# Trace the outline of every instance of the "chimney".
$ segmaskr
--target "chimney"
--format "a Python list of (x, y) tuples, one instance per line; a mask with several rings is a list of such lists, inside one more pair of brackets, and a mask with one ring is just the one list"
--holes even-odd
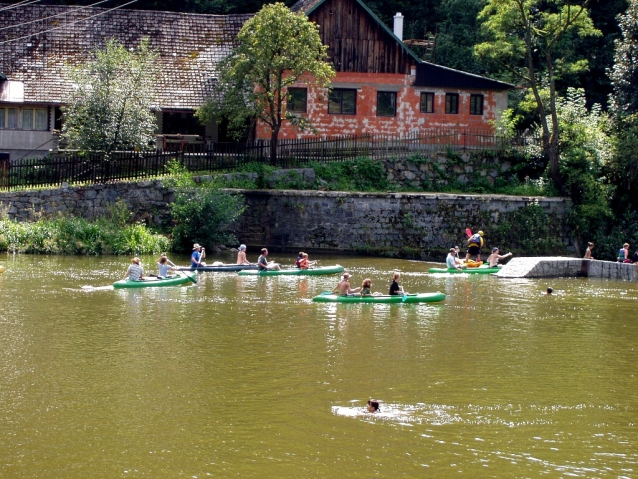
[(394, 17), (394, 27), (393, 32), (399, 39), (399, 40), (403, 41), (403, 22), (404, 16), (399, 12), (398, 11)]

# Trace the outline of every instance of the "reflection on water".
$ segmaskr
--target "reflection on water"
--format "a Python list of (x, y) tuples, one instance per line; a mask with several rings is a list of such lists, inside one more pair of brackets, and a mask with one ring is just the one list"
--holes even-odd
[[(394, 271), (401, 271), (401, 283), (409, 292), (445, 292), (446, 302), (435, 304), (360, 304), (312, 303), (312, 296), (333, 289), (339, 276), (258, 278), (225, 273), (199, 273), (197, 285), (113, 291), (111, 284), (123, 275), (129, 259), (17, 256), (1, 261), (7, 269), (0, 280), (0, 477), (305, 477), (419, 477), (428, 474), (434, 477), (634, 477), (638, 458), (636, 353), (638, 326), (636, 319), (637, 284), (583, 279), (541, 280), (505, 280), (483, 275), (427, 275), (428, 263), (374, 258), (321, 257), (322, 265), (340, 263), (353, 273), (353, 287), (370, 277), (376, 290), (387, 290)], [(381, 414), (363, 412), (368, 398), (381, 400)], [(555, 288), (552, 297), (543, 294), (548, 286)], [(277, 257), (284, 264), (295, 258)]]

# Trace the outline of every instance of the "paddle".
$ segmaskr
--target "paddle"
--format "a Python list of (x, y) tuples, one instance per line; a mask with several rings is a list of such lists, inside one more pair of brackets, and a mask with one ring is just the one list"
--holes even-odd
[(468, 238), (470, 238), (472, 235), (472, 230), (469, 228), (467, 228), (466, 227), (465, 232)]

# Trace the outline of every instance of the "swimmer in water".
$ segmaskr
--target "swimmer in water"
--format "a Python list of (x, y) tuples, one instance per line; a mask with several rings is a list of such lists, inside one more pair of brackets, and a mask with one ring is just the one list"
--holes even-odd
[(379, 406), (379, 402), (377, 400), (370, 399), (367, 403), (367, 411), (371, 413), (376, 413), (380, 412)]

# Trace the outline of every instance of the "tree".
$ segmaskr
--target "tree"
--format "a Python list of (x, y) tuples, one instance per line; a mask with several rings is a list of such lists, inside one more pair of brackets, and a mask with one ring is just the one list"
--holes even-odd
[(638, 112), (638, 0), (630, 0), (629, 6), (625, 13), (618, 16), (622, 37), (615, 41), (614, 65), (609, 73), (613, 84), (613, 101), (615, 111), (619, 114), (633, 114)]
[(220, 190), (213, 182), (204, 182), (197, 184), (184, 166), (176, 162), (172, 162), (168, 166), (171, 176), (164, 181), (164, 185), (174, 190), (174, 199), (170, 205), (172, 217), (175, 224), (172, 231), (174, 246), (181, 251), (190, 251), (190, 244), (195, 242), (203, 244), (232, 244), (238, 242), (235, 236), (229, 229), (230, 225), (236, 221), (245, 210), (245, 199), (243, 195), (230, 193)]
[[(476, 46), (476, 52), (486, 59), (495, 61), (525, 82), (532, 93), (537, 106), (542, 130), (543, 147), (549, 159), (551, 178), (560, 189), (562, 184), (559, 167), (560, 130), (556, 102), (556, 80), (563, 74), (586, 70), (587, 61), (576, 56), (574, 48), (582, 37), (600, 34), (589, 17), (587, 8), (589, 0), (574, 1), (568, 0), (556, 0), (549, 2), (542, 0), (488, 0), (487, 4), (478, 17), (483, 21), (483, 28), (488, 40)], [(546, 96), (542, 89), (548, 90)]]
[(271, 130), (271, 162), (275, 163), (279, 131), (284, 121), (289, 121), (303, 128), (307, 126), (304, 119), (295, 115), (286, 108), (288, 97), (287, 88), (300, 81), (324, 88), (335, 74), (333, 68), (325, 61), (327, 48), (321, 42), (317, 25), (310, 22), (303, 13), (292, 13), (282, 2), (264, 6), (259, 13), (244, 24), (237, 37), (238, 45), (220, 64), (219, 89), (198, 111), (199, 120), (204, 123), (214, 119), (229, 118), (230, 127), (241, 127), (247, 118), (254, 117), (268, 125)]
[(72, 70), (68, 74), (71, 81), (76, 87), (68, 99), (63, 111), (64, 117), (61, 139), (68, 142), (69, 148), (74, 148), (84, 151), (102, 151), (108, 159), (114, 151), (120, 149), (147, 149), (154, 139), (156, 128), (156, 118), (152, 111), (154, 86), (158, 72), (156, 61), (158, 54), (150, 49), (148, 39), (142, 40), (136, 51), (129, 51), (115, 39), (111, 39), (106, 42), (104, 49), (96, 51), (94, 59)]

